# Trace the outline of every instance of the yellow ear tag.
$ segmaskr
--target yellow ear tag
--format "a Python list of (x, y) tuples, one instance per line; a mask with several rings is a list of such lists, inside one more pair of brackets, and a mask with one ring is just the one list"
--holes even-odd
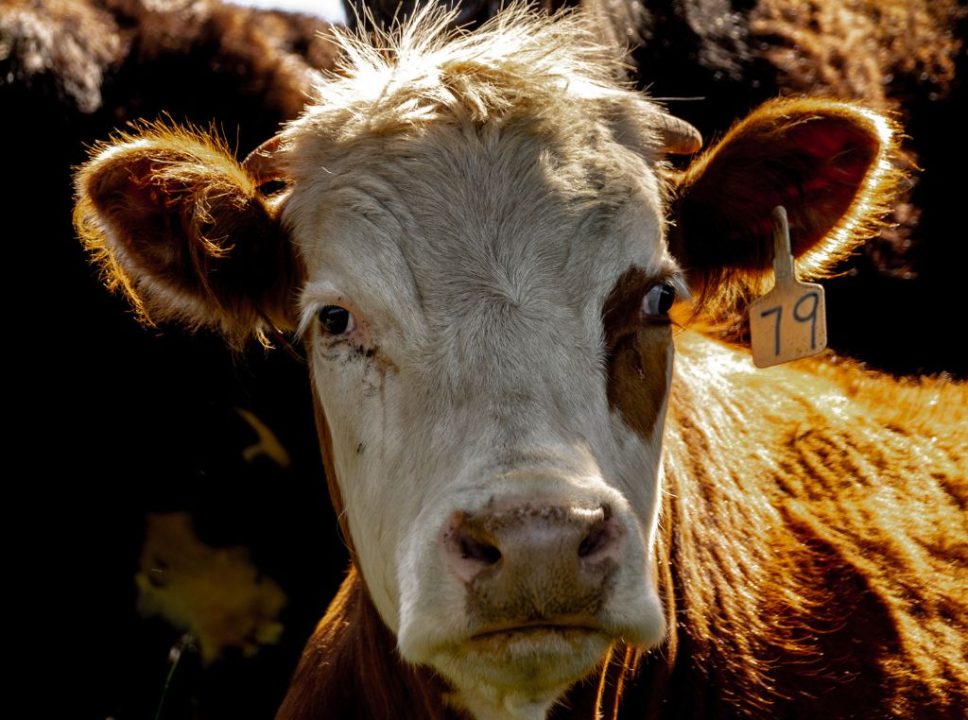
[(824, 288), (817, 284), (799, 282), (796, 277), (795, 261), (792, 255), (787, 214), (782, 206), (773, 209), (774, 231), (774, 261), (775, 285), (767, 294), (753, 302), (750, 307), (750, 326), (753, 360), (757, 367), (763, 368), (818, 354), (826, 348), (827, 340), (824, 295)]

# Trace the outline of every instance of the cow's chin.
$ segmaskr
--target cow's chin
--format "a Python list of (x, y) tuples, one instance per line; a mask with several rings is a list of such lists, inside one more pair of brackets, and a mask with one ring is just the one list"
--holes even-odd
[(479, 633), (459, 645), (436, 654), (430, 664), (450, 681), (455, 690), (453, 702), (467, 710), (477, 720), (543, 720), (551, 706), (573, 683), (593, 672), (602, 662), (614, 639), (597, 629), (571, 626), (533, 625), (523, 627), (498, 629)]

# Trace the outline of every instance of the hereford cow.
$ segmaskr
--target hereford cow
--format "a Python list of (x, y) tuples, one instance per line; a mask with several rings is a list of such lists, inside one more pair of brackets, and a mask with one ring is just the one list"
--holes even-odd
[(318, 101), (242, 165), (219, 141), (190, 130), (148, 125), (100, 147), (77, 177), (76, 227), (114, 285), (123, 289), (146, 318), (217, 328), (234, 344), (293, 330), (305, 342), (330, 490), (354, 559), (349, 575), (307, 648), (279, 718), (771, 717), (961, 718), (968, 698), (965, 489), (968, 389), (940, 381), (898, 382), (822, 358), (767, 371), (753, 369), (747, 352), (680, 325), (761, 286), (770, 260), (772, 207), (787, 207), (800, 268), (816, 276), (875, 227), (892, 193), (893, 130), (888, 120), (857, 106), (821, 100), (777, 101), (755, 111), (683, 172), (674, 172), (664, 157), (699, 150), (698, 132), (618, 81), (620, 61), (595, 43), (579, 16), (543, 20), (514, 8), (474, 35), (452, 34), (445, 15), (429, 10), (374, 45), (343, 35), (344, 66), (318, 88)]

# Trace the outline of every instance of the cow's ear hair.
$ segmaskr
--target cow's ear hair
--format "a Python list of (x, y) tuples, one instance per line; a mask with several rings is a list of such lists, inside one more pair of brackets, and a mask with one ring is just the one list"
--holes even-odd
[(235, 346), (254, 336), (262, 338), (269, 327), (287, 328), (292, 326), (291, 292), (297, 275), (297, 261), (278, 220), (278, 205), (260, 194), (256, 182), (221, 142), (199, 131), (152, 126), (97, 147), (76, 175), (75, 225), (80, 237), (104, 271), (108, 284), (125, 292), (145, 322), (173, 320), (193, 328), (205, 326), (217, 329)]
[(784, 205), (789, 217), (793, 250), (802, 277), (820, 277), (868, 236), (874, 234), (893, 197), (901, 174), (893, 168), (896, 129), (891, 121), (858, 105), (817, 99), (775, 100), (755, 110), (674, 179), (670, 249), (687, 271), (691, 282), (705, 299), (718, 294), (733, 297), (729, 290), (759, 290), (772, 259), (772, 209)]

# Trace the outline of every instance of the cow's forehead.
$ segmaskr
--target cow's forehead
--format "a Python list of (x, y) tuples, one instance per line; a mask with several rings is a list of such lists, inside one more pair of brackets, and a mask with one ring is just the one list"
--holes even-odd
[(675, 271), (664, 244), (662, 194), (656, 174), (645, 158), (613, 139), (606, 130), (592, 122), (584, 133), (558, 137), (522, 120), (491, 125), (441, 123), (417, 133), (359, 138), (349, 153), (344, 147), (325, 167), (304, 169), (285, 213), (310, 275), (306, 300), (312, 302), (313, 288), (328, 287), (341, 291), (358, 303), (387, 307), (418, 305), (424, 323), (444, 324), (482, 308), (530, 307), (537, 313), (556, 306), (580, 313), (598, 313), (615, 280), (632, 265), (655, 277)]
[(303, 308), (342, 293), (363, 310), (397, 316), (422, 327), (404, 327), (409, 333), (446, 326), (474, 311), (492, 308), (566, 308), (578, 316), (597, 316), (614, 282), (632, 265), (655, 277), (674, 270), (664, 245), (659, 127), (663, 113), (652, 101), (616, 82), (619, 60), (597, 44), (577, 18), (549, 24), (533, 18), (511, 33), (500, 28), (454, 37), (440, 23), (393, 39), (390, 48), (374, 48), (358, 38), (339, 37), (347, 56), (340, 73), (320, 84), (318, 101), (283, 132), (281, 157), (293, 188), (284, 216), (309, 274)]

